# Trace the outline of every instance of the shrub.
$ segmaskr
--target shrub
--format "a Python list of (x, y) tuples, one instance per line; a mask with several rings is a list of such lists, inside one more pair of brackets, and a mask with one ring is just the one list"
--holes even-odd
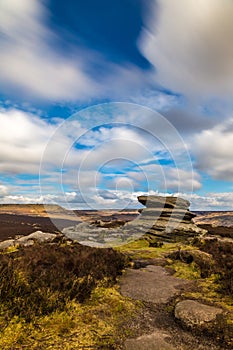
[(63, 310), (66, 304), (69, 300), (75, 300), (79, 302), (84, 302), (90, 295), (92, 291), (100, 280), (105, 279), (110, 283), (115, 281), (118, 274), (120, 274), (126, 263), (126, 258), (121, 254), (111, 249), (103, 249), (93, 248), (76, 244), (70, 245), (48, 244), (37, 244), (32, 246), (18, 248), (20, 249), (12, 254), (0, 254), (0, 297), (4, 308), (9, 317), (16, 315), (22, 316), (29, 321), (35, 316), (44, 315), (51, 313), (56, 309)]
[(223, 241), (217, 239), (217, 238), (213, 239), (209, 240), (205, 240), (196, 244), (200, 247), (200, 249), (212, 255), (215, 261), (214, 268), (214, 273), (219, 274), (220, 277), (219, 280), (221, 283), (221, 293), (228, 295), (233, 295), (233, 246), (231, 242)]

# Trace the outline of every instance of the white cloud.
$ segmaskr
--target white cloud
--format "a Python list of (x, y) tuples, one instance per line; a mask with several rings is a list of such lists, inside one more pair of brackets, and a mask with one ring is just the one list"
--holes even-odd
[(191, 209), (194, 210), (200, 211), (205, 210), (209, 210), (211, 211), (218, 210), (222, 211), (227, 210), (233, 210), (233, 193), (231, 192), (224, 192), (220, 193), (212, 192), (211, 193), (207, 193), (203, 195), (194, 194), (187, 196), (188, 195), (184, 193), (178, 194), (174, 194), (189, 200), (191, 203)]
[[(39, 175), (40, 164), (43, 155), (42, 169), (44, 172), (50, 168), (51, 174), (55, 167), (60, 170), (66, 155), (67, 150), (70, 150), (70, 158), (74, 163), (74, 159), (77, 159), (78, 151), (71, 148), (74, 140), (83, 130), (79, 123), (74, 121), (67, 125), (58, 128), (60, 125), (48, 123), (50, 122), (35, 115), (14, 109), (6, 110), (0, 109), (0, 156), (1, 160), (0, 167), (1, 172), (17, 174), (20, 173), (35, 174)], [(46, 145), (50, 140), (49, 146), (45, 152)], [(55, 130), (57, 130), (54, 139), (53, 137)]]
[[(108, 190), (106, 195), (102, 192), (93, 194), (93, 196), (89, 198), (88, 203), (91, 207), (95, 209), (108, 208), (112, 209), (137, 208), (142, 207), (137, 200), (137, 196), (144, 195), (149, 195), (170, 196), (170, 193), (154, 191), (144, 192), (140, 191), (136, 191)], [(50, 204), (57, 203), (71, 209), (82, 209), (88, 208), (88, 206), (79, 194), (75, 192), (65, 192), (66, 197), (53, 194), (48, 194), (44, 197), (35, 194), (21, 195), (11, 195), (7, 194), (2, 196), (0, 199), (0, 203), (4, 204), (9, 203), (27, 204), (32, 203), (45, 203)], [(173, 195), (189, 200), (191, 204), (191, 210), (200, 210), (198, 211), (207, 210), (233, 210), (233, 192), (218, 193), (212, 192), (204, 195), (181, 193), (174, 193)]]
[[(51, 124), (46, 120), (34, 115), (13, 109), (9, 110), (2, 110), (0, 112), (0, 154), (1, 160), (0, 169), (1, 173), (20, 174), (27, 174), (30, 182), (30, 174), (38, 175), (42, 154), (43, 158), (41, 173), (41, 189), (46, 201), (73, 202), (79, 200), (74, 193), (81, 193), (86, 201), (92, 203), (98, 194), (99, 188), (106, 188), (133, 193), (142, 188), (165, 190), (191, 190), (192, 186), (196, 189), (200, 188), (199, 178), (196, 173), (192, 178), (192, 173), (184, 168), (175, 169), (167, 165), (159, 164), (150, 164), (146, 162), (158, 160), (154, 150), (153, 138), (148, 138), (146, 134), (137, 131), (130, 127), (100, 128), (98, 132), (90, 131), (83, 140), (83, 144), (92, 145), (92, 150), (75, 148), (73, 144), (85, 130), (75, 118), (70, 123), (58, 124)], [(12, 198), (8, 196), (9, 201), (15, 200), (19, 197), (21, 203), (22, 189), (20, 186), (20, 178), (16, 177), (14, 183), (18, 187), (11, 190)], [(25, 200), (33, 200), (28, 194), (38, 190), (35, 179), (33, 187), (24, 187)], [(160, 153), (161, 158), (166, 160), (167, 154)], [(115, 173), (115, 176), (110, 176), (109, 171)], [(49, 140), (48, 146), (45, 152), (45, 146)], [(3, 192), (4, 198), (8, 194)]]
[(48, 14), (45, 8), (39, 0), (3, 0), (0, 4), (0, 30), (2, 34), (0, 39), (1, 47), (1, 56), (0, 65), (1, 85), (15, 90), (19, 93), (27, 93), (27, 96), (34, 96), (47, 99), (67, 99), (87, 97), (96, 92), (97, 84), (84, 73), (84, 61), (81, 57), (81, 52), (75, 55), (75, 59), (69, 59), (62, 56), (54, 50), (48, 42), (57, 40), (54, 34), (42, 23)]
[(130, 100), (134, 103), (138, 104), (139, 105), (146, 106), (154, 110), (161, 112), (169, 110), (172, 106), (174, 109), (174, 106), (179, 105), (180, 99), (180, 97), (176, 95), (168, 94), (167, 93), (156, 90), (150, 89), (146, 89), (144, 86), (144, 89), (140, 91), (140, 93), (130, 97)]
[(198, 173), (196, 172), (189, 172), (182, 169), (179, 169), (166, 167), (164, 170), (166, 175), (165, 180), (165, 185), (166, 189), (171, 190), (176, 190), (182, 188), (182, 190), (186, 190), (188, 191), (195, 190), (193, 191), (199, 190), (202, 186), (201, 182), (200, 181), (200, 177)]
[(12, 110), (0, 111), (0, 155), (1, 161), (0, 168), (1, 172), (20, 173), (37, 173), (38, 175), (40, 161), (45, 144), (53, 131), (54, 127), (38, 117), (13, 109)]
[(145, 175), (146, 179), (148, 183), (148, 188), (150, 188), (168, 191), (168, 190), (172, 190), (173, 192), (186, 191), (190, 192), (195, 191), (201, 188), (200, 175), (195, 171), (188, 170), (172, 167), (173, 166), (154, 164), (147, 165), (142, 165), (141, 168)]
[[(94, 169), (97, 170), (102, 168), (106, 164), (117, 159), (123, 159), (128, 160), (136, 165), (140, 163), (139, 162), (148, 157), (153, 157), (153, 155), (149, 149), (145, 148), (139, 143), (135, 140), (136, 141), (132, 141), (121, 139), (114, 139), (111, 141), (105, 142), (101, 145), (89, 151), (77, 152), (77, 158), (76, 165), (81, 167), (79, 168), (83, 171)], [(67, 160), (67, 164), (72, 163), (68, 155)]]
[[(2, 0), (0, 3), (0, 41), (1, 49), (0, 72), (1, 78), (0, 87), (12, 94), (14, 93), (27, 100), (32, 98), (36, 98), (55, 101), (86, 100), (93, 97), (104, 97), (109, 96), (117, 98), (127, 95), (130, 87), (136, 90), (140, 90), (141, 86), (149, 80), (149, 76), (140, 69), (132, 64), (124, 65), (115, 64), (106, 59), (106, 57), (100, 53), (92, 50), (90, 48), (86, 49), (70, 44), (70, 52), (66, 53), (57, 50), (58, 45), (60, 38), (45, 24), (51, 14), (41, 0)], [(105, 73), (98, 80), (90, 73), (97, 64), (103, 67)]]
[(7, 186), (0, 184), (0, 198), (1, 198), (7, 195), (8, 194), (8, 190)]
[(142, 145), (142, 147), (148, 147), (149, 143), (146, 138), (141, 135), (138, 129), (134, 127), (129, 125), (125, 126), (116, 126), (113, 125), (112, 127), (102, 125), (98, 130), (89, 130), (83, 137), (79, 139), (79, 143), (84, 145), (87, 146), (94, 146), (96, 147), (112, 140), (124, 140), (132, 142), (136, 142), (138, 144)]
[(223, 123), (218, 125), (211, 129), (203, 131), (195, 137), (194, 141), (191, 146), (193, 152), (196, 157), (196, 164), (197, 168), (210, 174), (213, 178), (218, 179), (224, 180), (233, 181), (233, 159), (232, 155), (233, 141), (233, 119), (229, 119)]
[(232, 44), (233, 28), (233, 4), (232, 0), (178, 0), (174, 1), (168, 0), (154, 0), (154, 6), (152, 6), (147, 26), (142, 33), (139, 43), (140, 48), (145, 57), (156, 67), (156, 79), (159, 83), (176, 91), (179, 91), (187, 95), (202, 97), (232, 95), (233, 87), (233, 48)]

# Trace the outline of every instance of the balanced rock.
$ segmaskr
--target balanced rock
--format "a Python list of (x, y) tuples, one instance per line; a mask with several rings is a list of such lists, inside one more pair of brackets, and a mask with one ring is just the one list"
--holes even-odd
[(189, 211), (190, 202), (186, 200), (178, 197), (146, 196), (139, 196), (138, 201), (147, 207), (140, 210), (140, 216), (135, 220), (125, 225), (125, 228), (130, 229), (137, 229), (137, 232), (145, 233), (156, 240), (171, 242), (183, 241), (208, 232), (200, 228), (195, 225), (192, 220), (196, 216)]
[(108, 222), (97, 220), (90, 224), (85, 222), (80, 223), (75, 226), (64, 228), (62, 232), (69, 239), (78, 241), (80, 244), (99, 247), (111, 247), (123, 244), (145, 237), (148, 239), (150, 246), (158, 246), (164, 242), (172, 242), (183, 241), (206, 233), (207, 231), (200, 228), (195, 225), (192, 220), (195, 215), (189, 211), (189, 201), (176, 197), (148, 196), (141, 196), (137, 198), (141, 204), (146, 205), (146, 208), (140, 210), (140, 215), (135, 219), (122, 225), (119, 219), (115, 225), (114, 221)]

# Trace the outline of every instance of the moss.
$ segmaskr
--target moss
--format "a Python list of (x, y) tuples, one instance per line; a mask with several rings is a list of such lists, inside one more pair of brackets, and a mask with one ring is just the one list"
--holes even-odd
[(129, 321), (139, 310), (140, 304), (132, 301), (120, 295), (117, 286), (107, 287), (101, 282), (93, 291), (89, 300), (83, 304), (78, 303), (74, 301), (67, 303), (66, 310), (53, 312), (49, 315), (42, 317), (36, 317), (32, 323), (26, 323), (22, 318), (14, 317), (7, 323), (1, 332), (0, 343), (0, 348), (5, 350), (26, 348), (35, 349), (72, 349), (94, 347), (104, 349), (109, 349), (112, 345), (116, 350), (120, 344), (120, 340), (122, 341), (133, 334), (127, 327)]
[(95, 347), (101, 349), (116, 349), (121, 340), (128, 336), (128, 324), (139, 307), (137, 303), (121, 296), (115, 283), (117, 277), (121, 272), (128, 260), (124, 255), (111, 249), (99, 249), (75, 245), (46, 244), (22, 248), (14, 252), (0, 255), (0, 293), (1, 297), (0, 312), (0, 348), (5, 350), (26, 348), (35, 349), (71, 349)]
[(193, 262), (191, 264), (187, 264), (183, 262), (179, 261), (173, 261), (168, 259), (168, 266), (175, 270), (175, 276), (181, 278), (185, 279), (196, 280), (200, 278), (200, 274), (201, 272), (198, 266)]
[(178, 243), (166, 243), (164, 244), (160, 247), (150, 247), (150, 243), (145, 239), (139, 239), (116, 248), (116, 250), (127, 255), (132, 259), (151, 259), (155, 258), (162, 257), (167, 253), (174, 250), (178, 249), (179, 245)]

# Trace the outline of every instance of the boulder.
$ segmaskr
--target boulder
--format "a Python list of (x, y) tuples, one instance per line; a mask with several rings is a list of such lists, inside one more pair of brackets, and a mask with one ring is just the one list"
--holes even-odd
[(155, 237), (156, 240), (161, 240), (167, 242), (181, 242), (197, 236), (205, 234), (207, 231), (196, 226), (192, 220), (196, 216), (189, 211), (189, 201), (178, 197), (168, 197), (156, 196), (152, 196), (139, 196), (138, 199), (140, 203), (146, 206), (146, 208), (140, 210), (140, 217), (136, 220), (125, 225), (125, 228), (131, 229), (137, 225), (137, 230)]
[(193, 329), (198, 330), (211, 330), (216, 323), (218, 315), (222, 315), (223, 311), (221, 308), (210, 306), (204, 304), (196, 301), (190, 300), (185, 300), (178, 303), (175, 307), (175, 318), (179, 320), (183, 326)]
[(199, 267), (201, 271), (201, 277), (204, 278), (208, 277), (212, 274), (215, 263), (215, 262), (212, 255), (202, 251), (196, 249), (194, 250), (180, 250), (174, 251), (166, 256), (173, 260), (179, 260), (185, 263), (189, 264), (193, 262), (197, 264)]
[(15, 244), (25, 245), (29, 244), (27, 243), (31, 241), (33, 242), (36, 241), (41, 243), (44, 242), (50, 242), (54, 239), (55, 239), (57, 235), (56, 234), (41, 232), (43, 231), (37, 231), (25, 236), (24, 236), (20, 238), (15, 241)]
[(200, 266), (205, 265), (211, 266), (214, 264), (214, 260), (212, 255), (208, 253), (195, 249), (191, 250), (181, 250), (173, 251), (172, 253), (168, 254), (168, 258), (170, 258), (174, 260), (180, 260), (186, 263), (189, 263), (194, 262), (198, 265)]
[(0, 243), (0, 250), (3, 250), (9, 248), (9, 247), (18, 245), (25, 246), (33, 245), (36, 242), (42, 243), (43, 242), (50, 242), (54, 240), (57, 236), (56, 234), (49, 233), (45, 233), (41, 231), (37, 231), (35, 232), (30, 234), (26, 236), (21, 236), (20, 238), (8, 240), (1, 242)]
[(175, 218), (182, 219), (186, 220), (186, 219), (190, 220), (196, 216), (197, 215), (187, 210), (185, 212), (184, 209), (178, 208), (174, 208), (171, 213), (171, 208), (143, 208), (145, 209), (140, 209), (141, 214), (146, 218), (147, 216), (149, 219), (152, 215), (153, 217), (160, 216), (162, 213), (163, 217), (170, 217), (172, 212), (172, 217)]

